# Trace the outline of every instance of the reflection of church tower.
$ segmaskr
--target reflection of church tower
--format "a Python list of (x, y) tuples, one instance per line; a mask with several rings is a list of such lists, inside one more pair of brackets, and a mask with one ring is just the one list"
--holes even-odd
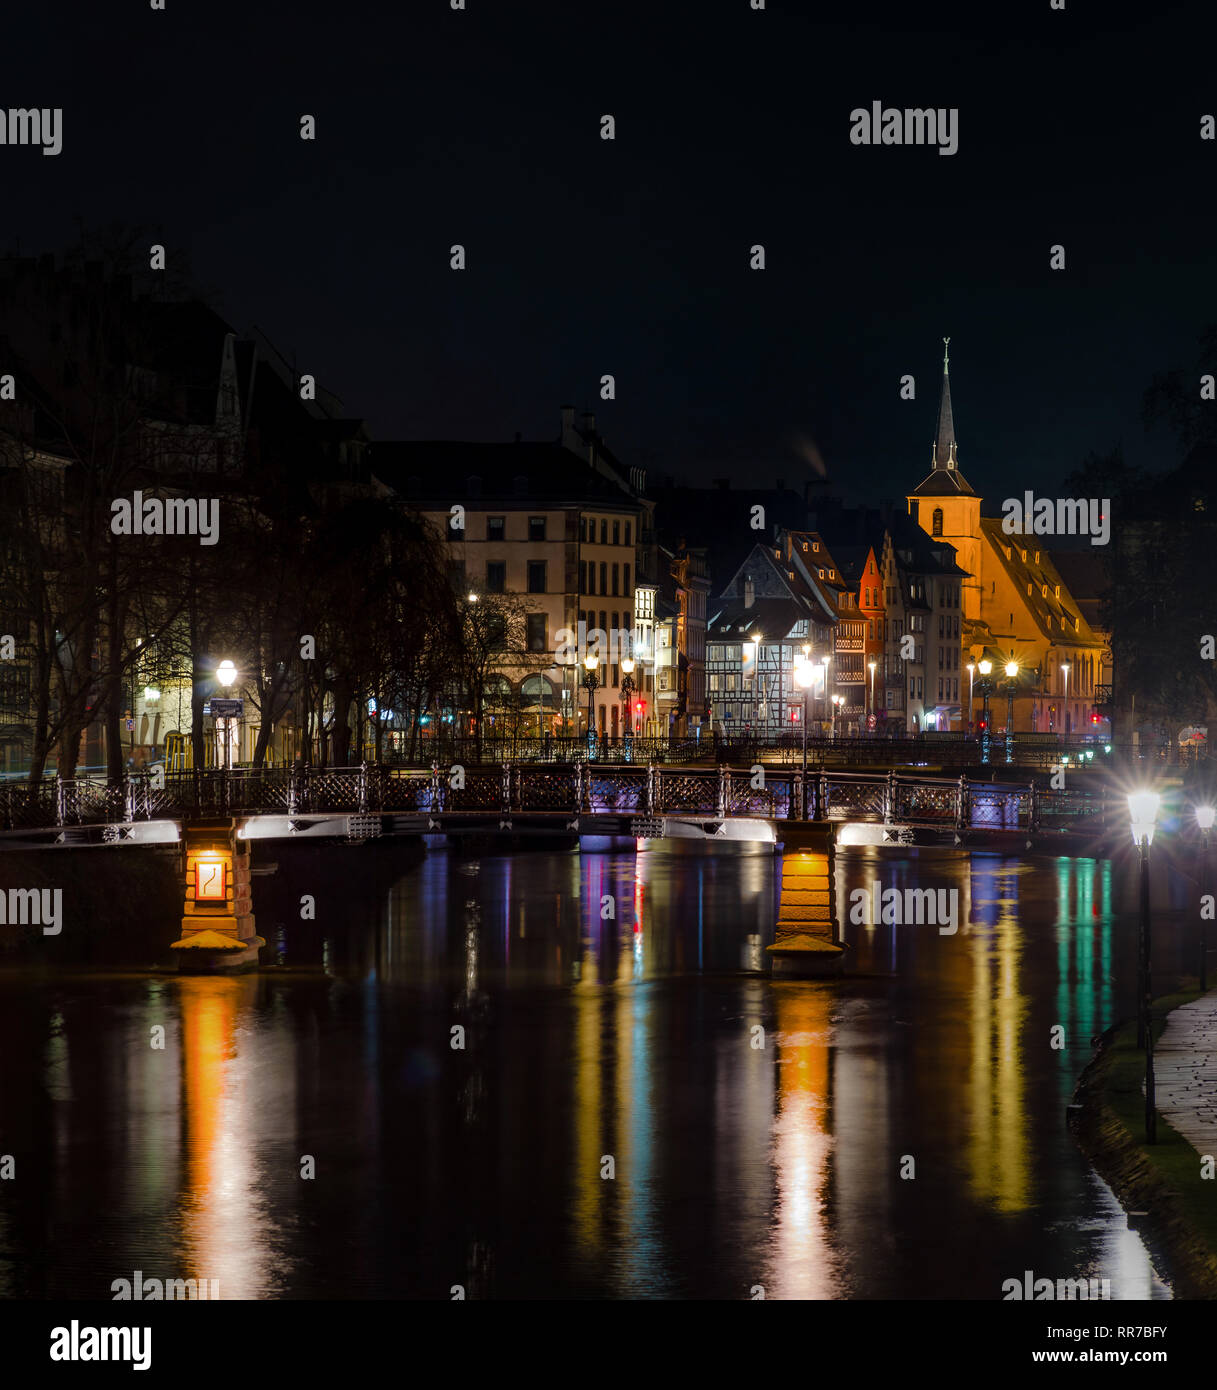
[(959, 471), (949, 379), (949, 356), (944, 350), (944, 364), (937, 433), (932, 452), (932, 471), (908, 497), (909, 513), (930, 536), (943, 539), (957, 551), (957, 564), (973, 577), (963, 584), (963, 610), (965, 622), (977, 620), (980, 615), (980, 581), (981, 555), (980, 498)]

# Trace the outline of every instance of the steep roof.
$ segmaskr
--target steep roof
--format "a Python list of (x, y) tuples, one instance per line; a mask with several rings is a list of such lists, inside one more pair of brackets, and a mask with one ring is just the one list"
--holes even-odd
[(1004, 533), (1001, 518), (981, 518), (982, 533), (989, 542), (996, 561), (1005, 568), (1020, 599), (1045, 638), (1050, 642), (1102, 648), (1104, 642), (1091, 628), (1078, 602), (1070, 592), (1047, 550), (1036, 544), (1036, 538)]
[(932, 471), (913, 492), (915, 496), (977, 495), (957, 468), (957, 444), (953, 419), (949, 372), (949, 356), (945, 346), (949, 344), (949, 338), (945, 338), (942, 383), (935, 440), (932, 449)]

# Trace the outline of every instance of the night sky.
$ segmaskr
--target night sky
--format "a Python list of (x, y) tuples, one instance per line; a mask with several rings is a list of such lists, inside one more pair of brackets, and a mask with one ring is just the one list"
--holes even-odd
[[(1090, 452), (1122, 444), (1129, 459), (1160, 467), (1175, 461), (1174, 441), (1143, 429), (1140, 398), (1155, 370), (1195, 364), (1198, 335), (1214, 311), (1217, 144), (1199, 139), (1201, 114), (1217, 112), (1212, 4), (1028, 3), (864, 5), (781, 1), (671, 4), (468, 2), (455, 14), (446, 0), (331, 4), (169, 0), (163, 14), (139, 0), (67, 6), (49, 0), (4, 17), (3, 105), (64, 107), (64, 152), (0, 148), (9, 245), (28, 255), (70, 243), (78, 222), (151, 224), (189, 252), (196, 277), (239, 331), (256, 324), (382, 438), (553, 438), (562, 402), (591, 409), (617, 454), (662, 476), (801, 484), (822, 457), (830, 475), (869, 499), (905, 493), (929, 470), (944, 335), (949, 333), (960, 469), (987, 496), (1053, 487)], [(959, 107), (959, 152), (852, 146), (850, 110), (879, 99), (886, 106)], [(598, 400), (601, 373), (616, 374), (618, 400)], [(451, 243), (466, 245), (469, 270), (447, 268)], [(317, 116), (317, 141), (298, 139), (301, 114)], [(1068, 269), (1049, 271), (1049, 246), (1064, 243)], [(917, 401), (899, 401), (899, 377), (916, 375)], [(749, 270), (749, 246), (764, 243), (769, 268)], [(617, 118), (617, 140), (600, 140), (601, 114)]]

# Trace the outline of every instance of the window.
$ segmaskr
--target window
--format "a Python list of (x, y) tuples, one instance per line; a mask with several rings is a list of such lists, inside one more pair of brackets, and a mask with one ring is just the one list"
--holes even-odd
[(505, 537), (505, 518), (501, 516), (487, 516), (486, 541), (503, 541)]
[(612, 545), (616, 545), (620, 544), (620, 521), (614, 520), (612, 524)]
[(607, 544), (607, 521), (605, 518), (601, 518), (600, 525), (600, 544)]
[(529, 516), (529, 534), (528, 538), (530, 542), (545, 541), (546, 537), (546, 518), (542, 516)]
[(624, 527), (624, 544), (627, 546), (631, 545), (631, 522), (626, 521)]
[(582, 516), (580, 518), (580, 529), (579, 538), (582, 543), (587, 540), (587, 525), (586, 518)]
[(613, 562), (611, 569), (611, 581), (612, 585), (611, 592), (613, 596), (618, 596), (619, 592), (619, 563)]
[(546, 593), (546, 561), (541, 561), (528, 561), (527, 592), (532, 593)]
[(599, 577), (600, 587), (599, 592), (606, 595), (608, 591), (607, 578), (607, 562), (601, 561), (599, 567)]
[(631, 567), (629, 563), (623, 565), (623, 594), (627, 596), (631, 595)]
[(820, 548), (818, 541), (812, 541), (812, 552), (818, 552)]
[(485, 585), (487, 593), (503, 594), (505, 586), (505, 574), (506, 566), (504, 562), (488, 562), (486, 566), (486, 578)]
[(590, 592), (590, 587), (592, 580), (592, 567), (589, 562), (582, 562), (580, 568), (581, 593), (586, 594)]
[(932, 535), (940, 538), (943, 534), (943, 511), (940, 509), (935, 509), (932, 515)]
[(448, 576), (451, 587), (458, 592), (463, 592), (465, 588), (465, 568), (463, 562), (449, 562), (448, 569)]
[(542, 613), (532, 613), (527, 615), (527, 640), (528, 650), (532, 652), (543, 652), (547, 650), (546, 615)]

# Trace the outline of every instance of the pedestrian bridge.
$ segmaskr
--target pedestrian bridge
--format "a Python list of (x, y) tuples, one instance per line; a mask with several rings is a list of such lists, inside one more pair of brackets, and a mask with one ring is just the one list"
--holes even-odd
[(1118, 822), (1123, 809), (1105, 788), (1048, 790), (1030, 780), (995, 782), (964, 773), (953, 778), (907, 770), (876, 772), (642, 765), (521, 763), (423, 769), (367, 764), (352, 768), (208, 771), (131, 776), (120, 787), (93, 780), (48, 778), (38, 784), (0, 783), (0, 849), (86, 845), (177, 845), (189, 824), (221, 818), (235, 825), (238, 839), (338, 839), (357, 842), (390, 834), (624, 836), (639, 839), (707, 838), (775, 843), (783, 840), (783, 823), (835, 822), (837, 843), (974, 842), (1003, 834), (1050, 839), (1066, 834), (1098, 839)]

